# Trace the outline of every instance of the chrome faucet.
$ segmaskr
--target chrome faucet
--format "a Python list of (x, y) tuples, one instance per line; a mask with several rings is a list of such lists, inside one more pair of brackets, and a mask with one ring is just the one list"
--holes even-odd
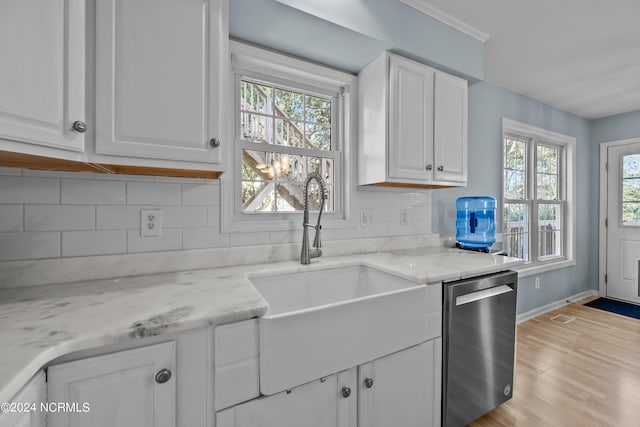
[[(325, 201), (328, 197), (328, 194), (325, 181), (318, 172), (310, 172), (305, 181), (303, 195), (304, 201), (303, 234), (301, 254), (301, 264), (310, 264), (310, 259), (313, 258), (322, 256), (322, 245), (320, 235), (321, 226), (320, 222), (322, 213), (324, 208)], [(321, 192), (321, 203), (316, 226), (309, 223), (308, 190), (309, 184), (314, 178), (320, 186)], [(308, 228), (315, 228), (315, 236), (313, 244), (313, 249), (309, 248)]]

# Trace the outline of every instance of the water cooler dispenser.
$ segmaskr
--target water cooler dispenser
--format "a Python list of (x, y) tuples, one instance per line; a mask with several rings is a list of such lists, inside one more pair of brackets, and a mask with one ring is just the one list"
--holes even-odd
[(495, 233), (496, 228), (495, 221), (495, 214), (496, 202), (495, 198), (486, 196), (473, 196), (457, 198), (456, 205), (457, 210), (456, 233), (457, 246), (461, 248), (488, 252), (488, 248), (494, 244), (496, 240)]

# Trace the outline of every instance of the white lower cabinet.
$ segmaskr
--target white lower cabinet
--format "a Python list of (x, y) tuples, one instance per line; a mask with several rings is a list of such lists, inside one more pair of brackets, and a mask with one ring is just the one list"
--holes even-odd
[(356, 402), (355, 391), (350, 391), (346, 398), (342, 396), (342, 389), (355, 390), (355, 375), (347, 373), (335, 374), (280, 393), (255, 399), (237, 406), (218, 412), (216, 427), (356, 427), (349, 423), (349, 414), (355, 414), (355, 408)]
[[(0, 427), (46, 427), (46, 414), (41, 409), (40, 404), (46, 402), (46, 385), (44, 372), (42, 371), (35, 375), (25, 387), (9, 402), (12, 406), (7, 413), (0, 413)], [(25, 406), (29, 406), (29, 410), (25, 410)]]
[(435, 375), (434, 368), (435, 364), (434, 341), (429, 341), (424, 343), (359, 366), (358, 371), (358, 387), (359, 427), (386, 427), (390, 426), (419, 427), (432, 426), (434, 411), (439, 409), (434, 406), (434, 389)]
[(217, 427), (386, 427), (390, 426), (417, 427), (439, 426), (440, 376), (439, 339), (432, 340), (345, 371), (269, 396), (264, 396), (217, 412)]
[(174, 373), (176, 366), (176, 343), (173, 341), (79, 360), (48, 367), (48, 402), (77, 403), (78, 410), (54, 412), (48, 414), (48, 427), (108, 426), (129, 427), (176, 427), (176, 381)]

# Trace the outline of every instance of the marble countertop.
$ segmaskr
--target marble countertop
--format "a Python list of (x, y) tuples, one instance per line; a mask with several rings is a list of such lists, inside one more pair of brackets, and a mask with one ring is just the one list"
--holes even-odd
[(253, 275), (272, 274), (355, 265), (365, 265), (419, 283), (432, 283), (505, 270), (522, 263), (519, 259), (441, 248), (425, 248), (312, 259), (312, 264), (303, 266), (297, 262), (291, 261), (111, 279), (96, 280), (64, 284), (0, 289), (0, 402), (9, 401), (29, 380), (37, 371), (56, 358), (74, 352), (121, 342), (211, 325), (233, 322), (264, 315), (269, 307), (248, 279)]

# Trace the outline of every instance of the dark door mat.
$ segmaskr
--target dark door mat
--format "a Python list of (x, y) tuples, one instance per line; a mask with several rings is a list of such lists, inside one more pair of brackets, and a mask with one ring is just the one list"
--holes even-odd
[(594, 300), (584, 304), (586, 306), (622, 315), (633, 318), (640, 319), (640, 306), (633, 304), (610, 299), (606, 298), (598, 298)]

